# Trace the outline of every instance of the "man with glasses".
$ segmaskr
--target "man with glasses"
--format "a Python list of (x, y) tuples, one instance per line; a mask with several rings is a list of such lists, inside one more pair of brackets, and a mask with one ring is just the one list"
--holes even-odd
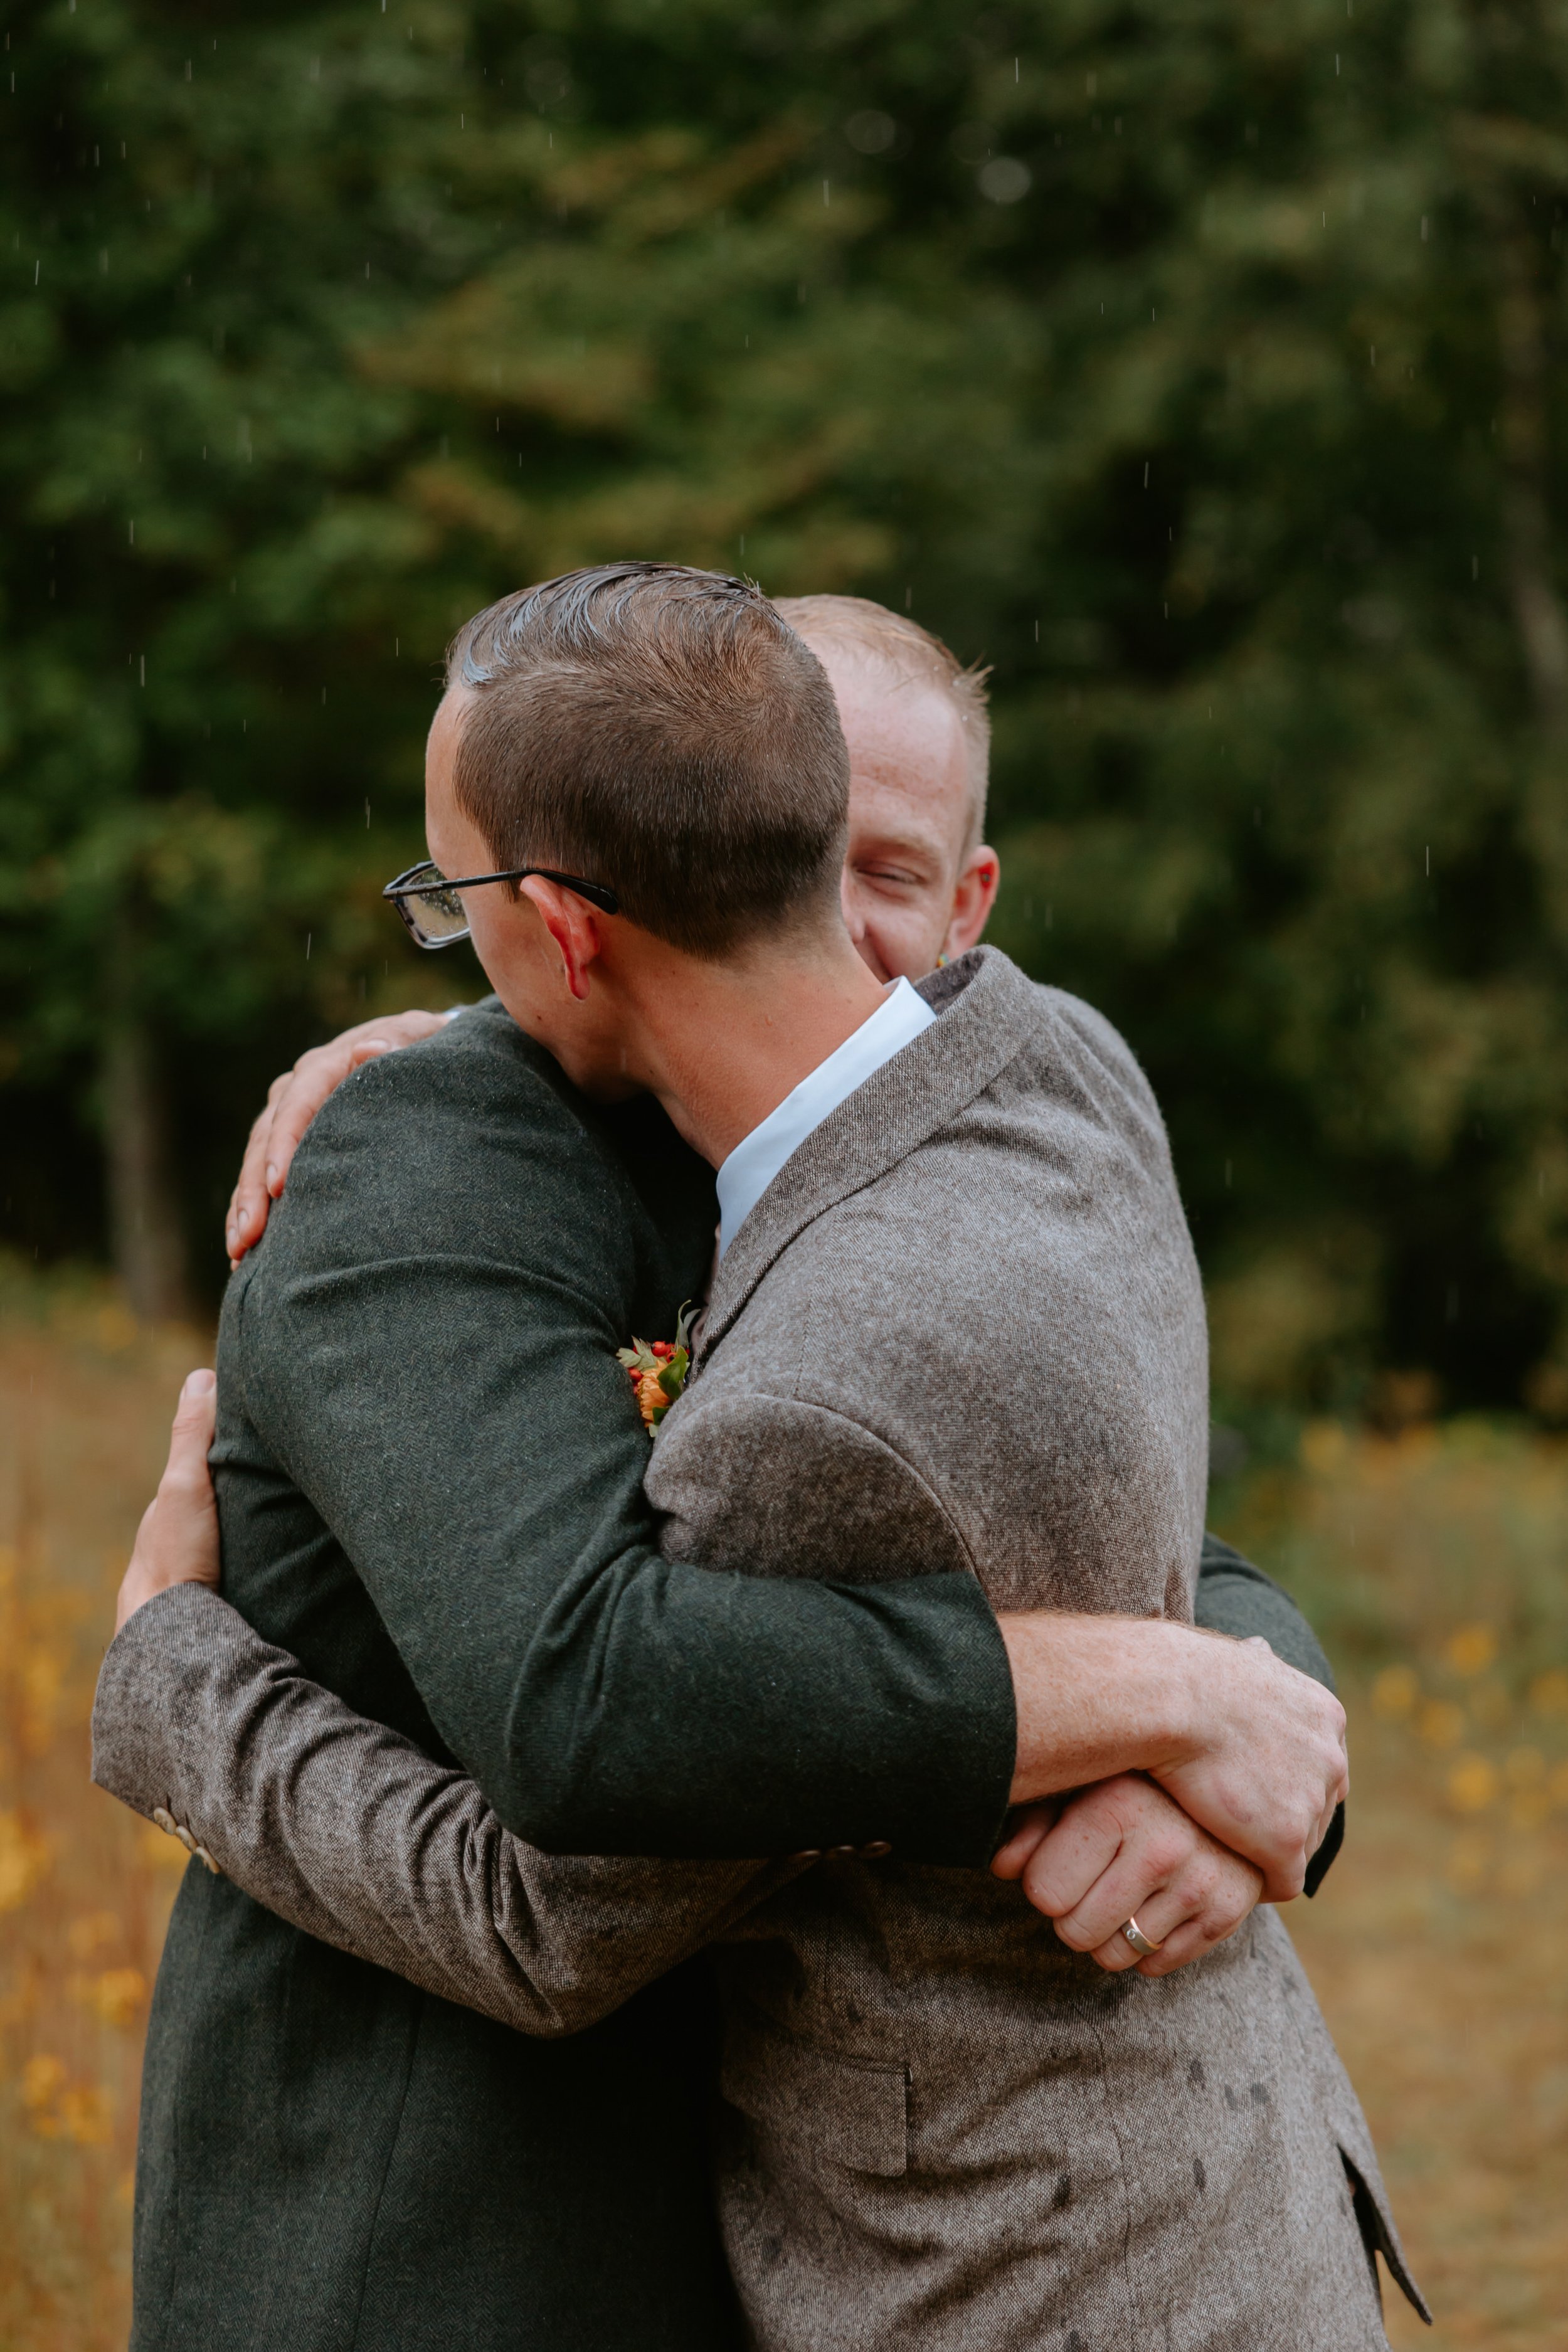
[[(591, 1108), (495, 1008), (479, 1008), (438, 1039), (366, 1073), (316, 1125), (277, 1232), (233, 1288), (225, 1317), (218, 1468), (226, 1589), (254, 1623), (360, 1708), (472, 1769), (510, 1826), (557, 1850), (716, 1856), (894, 1844), (909, 1859), (983, 1864), (1006, 1804), (1144, 1763), (1180, 1774), (1188, 1803), (1255, 1853), (1277, 1893), (1293, 1892), (1338, 1780), (1321, 1762), (1324, 1717), (1249, 1653), (1217, 1652), (1175, 1627), (1020, 1617), (997, 1625), (966, 1578), (936, 1574), (861, 1589), (711, 1575), (661, 1560), (640, 1489), (642, 1433), (602, 1410), (604, 1365), (634, 1331), (665, 1333), (705, 1276), (714, 1204), (708, 1177), (647, 1102)], [(700, 2070), (677, 1981), (565, 2045), (526, 2042), (286, 1928), (219, 1879), (193, 1872), (175, 1916), (150, 2043), (138, 2216), (138, 2342), (337, 2342), (353, 2313), (361, 2342), (695, 2345), (729, 2340), (703, 2190)], [(502, 856), (397, 881), (399, 912), (433, 940), (516, 890), (614, 909), (616, 863), (588, 877)], [(130, 1633), (147, 1646), (175, 1636), (185, 1595), (171, 1593)], [(1155, 1696), (1180, 1684), (1205, 1699), (1173, 1725)], [(433, 736), (433, 794), (455, 751), (451, 719)], [(1248, 1831), (1228, 1794), (1242, 1775), (1258, 1813)], [(595, 591), (649, 576), (628, 567), (593, 577)]]

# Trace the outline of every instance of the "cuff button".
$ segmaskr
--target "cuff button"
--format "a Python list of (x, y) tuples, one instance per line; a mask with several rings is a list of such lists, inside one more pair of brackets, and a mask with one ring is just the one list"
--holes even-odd
[(890, 1842), (884, 1840), (875, 1840), (865, 1844), (859, 1850), (860, 1859), (883, 1859), (892, 1852)]
[(188, 1853), (194, 1855), (196, 1851), (196, 1841), (190, 1830), (184, 1825), (176, 1823), (174, 1830), (174, 1834)]
[(174, 1834), (175, 1825), (172, 1816), (163, 1806), (155, 1806), (153, 1811), (152, 1819), (156, 1825), (164, 1834)]

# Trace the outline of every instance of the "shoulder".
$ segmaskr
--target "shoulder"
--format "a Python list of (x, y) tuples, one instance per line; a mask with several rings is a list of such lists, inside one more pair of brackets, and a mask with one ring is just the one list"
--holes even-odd
[(390, 1105), (442, 1107), (459, 1114), (527, 1110), (536, 1118), (581, 1122), (585, 1107), (548, 1054), (518, 1027), (496, 998), (464, 1010), (434, 1036), (364, 1064), (337, 1088), (310, 1128), (304, 1150), (349, 1133)]
[(987, 992), (1015, 1027), (1022, 1054), (1064, 1055), (1086, 1066), (1098, 1066), (1130, 1093), (1153, 1106), (1153, 1092), (1131, 1045), (1110, 1021), (1093, 1006), (1066, 990), (1031, 979), (999, 950), (984, 950)]
[(558, 1249), (569, 1231), (592, 1255), (616, 1249), (639, 1211), (623, 1163), (592, 1109), (552, 1061), (492, 1000), (462, 1014), (437, 1036), (365, 1064), (337, 1089), (311, 1124), (291, 1165), (288, 1185), (259, 1248), (253, 1288), (285, 1276), (390, 1256), (462, 1251), (512, 1262)]
[(997, 950), (985, 950), (985, 1000), (1007, 1024), (1017, 1047), (1013, 1058), (999, 1074), (994, 1092), (1022, 1097), (1047, 1113), (1071, 1106), (1121, 1131), (1135, 1133), (1142, 1147), (1166, 1152), (1165, 1127), (1155, 1094), (1131, 1046), (1110, 1020), (1089, 1003), (1065, 990), (1033, 981)]

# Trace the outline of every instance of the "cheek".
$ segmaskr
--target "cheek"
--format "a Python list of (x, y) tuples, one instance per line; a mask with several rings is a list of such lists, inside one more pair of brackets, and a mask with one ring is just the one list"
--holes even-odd
[(883, 907), (868, 924), (861, 951), (880, 979), (920, 978), (931, 969), (940, 951), (940, 938), (935, 947), (931, 944), (931, 922), (929, 911), (910, 907)]

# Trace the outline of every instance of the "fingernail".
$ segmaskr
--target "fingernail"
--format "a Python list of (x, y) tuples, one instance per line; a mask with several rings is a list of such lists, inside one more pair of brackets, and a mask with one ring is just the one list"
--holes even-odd
[(266, 1179), (268, 1188), (272, 1186), (276, 1181), (278, 1171), (275, 1163), (268, 1163), (266, 1171)]
[(238, 1224), (231, 1224), (227, 1229), (226, 1237), (231, 1255), (237, 1239)]
[(216, 1374), (211, 1369), (202, 1368), (194, 1370), (188, 1375), (182, 1391), (182, 1399), (192, 1399), (208, 1392), (216, 1388)]

